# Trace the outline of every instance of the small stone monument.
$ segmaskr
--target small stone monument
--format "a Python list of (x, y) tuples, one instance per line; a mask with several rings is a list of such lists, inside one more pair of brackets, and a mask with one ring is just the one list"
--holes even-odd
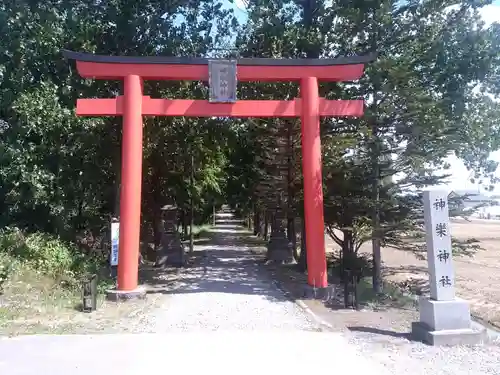
[(420, 321), (412, 323), (412, 336), (417, 340), (425, 342), (431, 345), (445, 345), (476, 344), (482, 342), (486, 334), (485, 330), (472, 330), (469, 305), (466, 301), (455, 297), (455, 279), (452, 255), (452, 249), (447, 192), (430, 190), (424, 192), (423, 198), (424, 202), (424, 213), (428, 267), (430, 279), (430, 298), (421, 297), (419, 303)]
[(185, 251), (177, 227), (177, 207), (172, 205), (162, 207), (164, 224), (164, 231), (162, 237), (160, 246), (155, 264), (155, 267), (163, 267), (170, 265), (178, 267), (182, 267), (185, 263)]
[(294, 262), (293, 253), (293, 245), (288, 240), (284, 227), (284, 223), (285, 217), (284, 212), (281, 208), (277, 208), (272, 218), (270, 239), (267, 245), (267, 257), (268, 261), (284, 264)]

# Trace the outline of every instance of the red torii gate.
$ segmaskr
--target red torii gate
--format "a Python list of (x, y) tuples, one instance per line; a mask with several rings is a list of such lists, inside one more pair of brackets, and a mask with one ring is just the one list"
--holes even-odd
[(363, 73), (365, 64), (374, 60), (374, 55), (346, 57), (331, 59), (289, 59), (245, 58), (237, 60), (237, 80), (242, 81), (299, 81), (301, 98), (288, 101), (280, 100), (243, 100), (232, 103), (212, 103), (207, 100), (159, 99), (143, 95), (143, 80), (194, 80), (209, 81), (208, 59), (200, 58), (106, 56), (68, 51), (63, 51), (65, 58), (76, 61), (77, 70), (82, 77), (112, 80), (124, 80), (124, 94), (116, 98), (104, 99), (78, 99), (76, 113), (80, 116), (123, 116), (122, 162), (120, 208), (119, 254), (117, 292), (132, 295), (138, 290), (138, 265), (141, 205), (143, 116), (240, 117), (301, 117), (302, 152), (304, 185), (304, 198), (308, 275), (308, 284), (315, 288), (327, 288), (322, 183), (322, 169), (319, 116), (363, 116), (364, 100), (329, 100), (319, 97), (318, 81), (351, 81), (359, 79)]

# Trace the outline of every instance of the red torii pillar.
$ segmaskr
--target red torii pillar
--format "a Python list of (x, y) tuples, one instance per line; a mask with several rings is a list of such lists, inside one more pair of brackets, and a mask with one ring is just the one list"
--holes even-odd
[(124, 78), (124, 96), (122, 142), (122, 154), (120, 204), (120, 220), (119, 245), (117, 290), (132, 291), (136, 289), (138, 285), (138, 268), (139, 253), (141, 205), (143, 132), (142, 109), (142, 81), (139, 75), (129, 75)]
[(301, 98), (303, 103), (301, 117), (302, 163), (304, 190), (304, 204), (308, 275), (308, 284), (316, 288), (326, 288), (328, 284), (327, 279), (327, 269), (325, 248), (324, 213), (322, 178), (322, 159), (321, 150), (320, 127), (318, 82), (316, 77), (306, 77), (301, 80), (300, 85)]
[(128, 298), (144, 295), (138, 287), (138, 265), (140, 229), (142, 169), (142, 116), (243, 117), (301, 117), (302, 148), (304, 187), (304, 206), (306, 221), (306, 236), (308, 275), (308, 284), (315, 289), (324, 289), (328, 286), (327, 279), (323, 206), (321, 145), (320, 136), (320, 116), (362, 116), (364, 105), (363, 100), (328, 100), (319, 97), (318, 80), (331, 81), (350, 81), (359, 79), (363, 73), (365, 64), (374, 60), (373, 55), (331, 59), (267, 59), (251, 58), (238, 60), (237, 75), (239, 81), (299, 81), (301, 98), (289, 101), (261, 100), (246, 100), (233, 103), (211, 103), (206, 100), (154, 99), (143, 95), (142, 79), (159, 80), (208, 80), (208, 60), (200, 58), (145, 57), (103, 56), (69, 51), (62, 51), (66, 58), (76, 61), (77, 70), (83, 78), (123, 80), (124, 84), (124, 95), (110, 99), (77, 99), (77, 116), (123, 116), (122, 165), (122, 174), (120, 204), (120, 233), (117, 289), (113, 298)]

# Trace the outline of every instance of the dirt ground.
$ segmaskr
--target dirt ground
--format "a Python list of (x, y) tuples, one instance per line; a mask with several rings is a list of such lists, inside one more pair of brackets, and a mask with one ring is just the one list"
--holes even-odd
[[(474, 316), (497, 327), (500, 327), (500, 221), (476, 220), (469, 222), (459, 219), (454, 219), (451, 226), (453, 236), (460, 239), (474, 238), (480, 241), (480, 246), (485, 250), (481, 250), (471, 257), (463, 256), (454, 258), (456, 277), (456, 292), (458, 297), (465, 299), (471, 304), (471, 311)], [(425, 260), (419, 260), (411, 253), (385, 247), (382, 252), (382, 259), (384, 263), (386, 280), (422, 287), (425, 293), (428, 287), (427, 265)], [(366, 244), (364, 250), (371, 251), (371, 244)]]
[[(147, 315), (149, 311), (164, 303), (166, 298), (164, 295), (155, 293), (148, 296), (147, 300), (136, 300), (123, 303), (117, 303), (106, 301), (102, 295), (97, 299), (97, 310), (90, 314), (81, 311), (82, 297), (78, 294), (56, 288), (47, 281), (44, 285), (44, 280), (35, 280), (30, 275), (30, 283), (25, 279), (17, 277), (11, 280), (5, 293), (0, 296), (0, 336), (14, 336), (26, 334), (74, 334), (131, 332), (142, 331), (142, 317)], [(157, 271), (154, 275), (161, 278), (167, 282), (175, 281), (176, 274)], [(154, 273), (146, 269), (141, 271), (142, 276), (147, 275), (144, 284), (148, 289), (148, 274)]]
[[(471, 256), (454, 257), (457, 296), (467, 300), (470, 304), (472, 315), (487, 325), (500, 329), (500, 267), (500, 221), (476, 220), (468, 221), (454, 219), (451, 225), (453, 236), (460, 239), (477, 239), (483, 249)], [(389, 336), (407, 337), (412, 322), (419, 320), (414, 299), (409, 301), (399, 288), (387, 289), (394, 292), (393, 298), (384, 302), (378, 301), (360, 311), (344, 309), (340, 306), (330, 306), (320, 301), (303, 299), (300, 295), (300, 286), (306, 283), (306, 276), (290, 268), (271, 267), (274, 276), (292, 296), (303, 301), (317, 315), (330, 324), (335, 330), (348, 331), (355, 329)], [(406, 291), (417, 292), (425, 295), (428, 291), (427, 260), (417, 259), (413, 253), (384, 247), (382, 254), (384, 269), (384, 280), (392, 282)], [(327, 235), (327, 249), (337, 247)], [(363, 245), (362, 251), (371, 253), (371, 243)], [(342, 296), (337, 296), (339, 303)]]
[[(69, 290), (59, 287), (55, 281), (26, 268), (22, 268), (11, 276), (5, 286), (5, 290), (0, 293), (0, 336), (13, 336), (25, 334), (42, 334), (46, 333), (61, 334), (80, 334), (104, 332), (108, 333), (127, 332), (149, 332), (150, 328), (146, 320), (149, 313), (158, 307), (168, 303), (168, 296), (160, 292), (162, 288), (176, 284), (180, 276), (178, 269), (169, 268), (165, 270), (153, 268), (151, 262), (146, 261), (141, 267), (139, 273), (140, 284), (145, 287), (148, 295), (146, 300), (137, 300), (120, 303), (106, 301), (104, 295), (100, 295), (97, 301), (97, 310), (90, 314), (81, 311), (82, 297), (78, 290)], [(208, 226), (195, 227), (195, 245), (209, 240), (206, 233)]]
[[(481, 220), (468, 221), (455, 219), (451, 226), (453, 236), (462, 239), (476, 238), (483, 249), (471, 257), (463, 256), (454, 258), (456, 274), (456, 295), (470, 302), (472, 315), (484, 323), (500, 328), (500, 271), (500, 222)], [(290, 268), (268, 266), (275, 278), (293, 297), (302, 301), (335, 330), (344, 331), (358, 330), (381, 334), (385, 336), (407, 337), (412, 322), (419, 320), (414, 301), (410, 302), (396, 291), (395, 300), (389, 300), (358, 311), (342, 308), (339, 303), (335, 306), (314, 300), (304, 300), (300, 295), (300, 286), (306, 283), (306, 276)], [(425, 294), (428, 290), (427, 260), (417, 259), (412, 253), (385, 247), (382, 252), (384, 267), (384, 279), (390, 281), (414, 292), (418, 291)], [(371, 244), (365, 244), (362, 250), (371, 253)], [(335, 247), (327, 235), (327, 248)]]

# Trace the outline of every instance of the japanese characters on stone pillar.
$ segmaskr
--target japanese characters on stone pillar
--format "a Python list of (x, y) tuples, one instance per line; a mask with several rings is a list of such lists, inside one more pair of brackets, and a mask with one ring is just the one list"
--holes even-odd
[(237, 99), (237, 67), (236, 60), (209, 60), (208, 64), (209, 70), (209, 87), (210, 89), (209, 102), (216, 103), (234, 103)]
[(447, 191), (424, 191), (423, 199), (428, 267), (430, 283), (430, 297), (421, 296), (419, 300), (419, 308), (420, 322), (412, 322), (412, 334), (415, 339), (434, 345), (476, 344), (482, 341), (485, 335), (485, 329), (472, 329), (469, 304), (464, 300), (455, 297), (455, 276), (452, 258), (452, 249)]
[(428, 260), (430, 280), (430, 297), (434, 300), (453, 300), (455, 297), (455, 280), (452, 256), (451, 236), (450, 229), (449, 212), (446, 192), (442, 191), (424, 191), (424, 214), (426, 237), (427, 256)]

